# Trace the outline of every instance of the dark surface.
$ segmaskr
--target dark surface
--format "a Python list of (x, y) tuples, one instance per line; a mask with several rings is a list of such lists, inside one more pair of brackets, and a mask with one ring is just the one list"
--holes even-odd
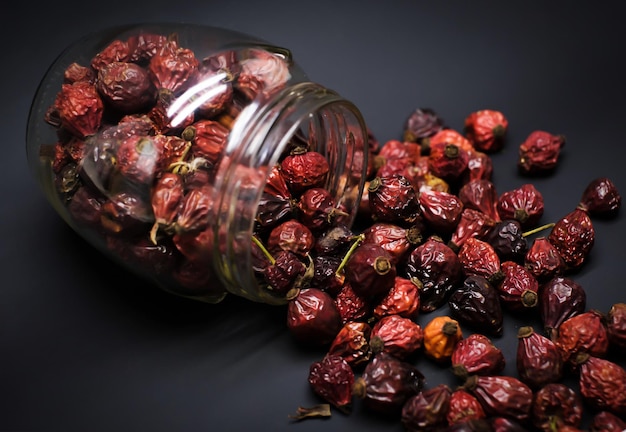
[[(585, 2), (573, 8), (570, 2), (517, 2), (517, 8), (501, 2), (315, 1), (299, 7), (292, 1), (237, 2), (135, 1), (83, 2), (61, 0), (36, 4), (17, 2), (3, 17), (0, 33), (5, 47), (0, 71), (2, 135), (0, 270), (0, 430), (119, 431), (276, 431), (403, 430), (399, 422), (369, 417), (357, 403), (353, 415), (291, 424), (287, 417), (299, 406), (318, 403), (306, 383), (309, 365), (323, 354), (297, 348), (286, 329), (285, 310), (230, 297), (220, 305), (206, 305), (168, 295), (114, 266), (69, 229), (53, 210), (27, 170), (24, 137), (29, 106), (40, 79), (61, 50), (83, 34), (112, 25), (148, 21), (180, 21), (224, 27), (242, 31), (289, 48), (311, 79), (337, 91), (360, 107), (370, 128), (381, 142), (400, 137), (405, 117), (416, 107), (433, 107), (452, 128), (460, 129), (467, 113), (482, 108), (500, 109), (511, 121), (506, 149), (493, 157), (499, 193), (528, 182), (515, 169), (518, 144), (535, 128), (566, 135), (567, 141), (558, 170), (549, 177), (532, 180), (545, 198), (544, 222), (555, 221), (575, 207), (586, 184), (595, 177), (609, 176), (621, 191), (626, 191), (626, 174), (623, 159), (626, 84), (624, 7), (617, 2)], [(624, 214), (610, 221), (594, 220), (597, 240), (588, 263), (574, 277), (588, 291), (588, 307), (606, 312), (612, 303), (626, 300), (623, 242), (626, 237)], [(506, 352), (507, 372), (513, 374), (516, 328), (528, 322), (507, 317), (504, 336), (494, 341)], [(422, 359), (417, 362), (430, 387), (444, 381), (456, 386), (451, 373)]]

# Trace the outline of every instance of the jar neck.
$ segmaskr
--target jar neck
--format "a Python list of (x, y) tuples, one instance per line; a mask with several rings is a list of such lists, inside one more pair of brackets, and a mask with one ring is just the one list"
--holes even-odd
[(333, 91), (312, 82), (302, 82), (286, 88), (266, 100), (259, 99), (248, 106), (240, 113), (231, 131), (224, 158), (219, 168), (216, 184), (215, 229), (216, 235), (214, 263), (228, 292), (256, 301), (272, 304), (283, 304), (285, 300), (274, 296), (259, 284), (253, 270), (252, 257), (252, 239), (259, 202), (272, 167), (276, 165), (290, 143), (296, 140), (303, 140), (308, 144), (308, 148), (325, 156), (329, 162), (330, 170), (325, 187), (334, 196), (337, 203), (350, 214), (345, 222), (351, 227), (356, 215), (365, 181), (367, 164), (367, 130), (359, 110), (352, 104)]

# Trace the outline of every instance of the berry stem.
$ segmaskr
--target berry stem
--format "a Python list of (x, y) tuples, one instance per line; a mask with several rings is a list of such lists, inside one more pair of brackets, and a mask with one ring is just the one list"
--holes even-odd
[(365, 238), (365, 234), (360, 234), (356, 236), (355, 235), (355, 240), (352, 244), (350, 248), (345, 255), (339, 265), (335, 273), (337, 275), (336, 276), (340, 277), (344, 267), (352, 254), (360, 244)]
[(527, 237), (549, 228), (553, 227), (556, 223), (550, 223), (543, 225), (525, 232), (521, 234), (523, 237)]
[(274, 258), (263, 244), (256, 236), (252, 236), (252, 242), (254, 243), (260, 248), (263, 253), (268, 259), (269, 260), (271, 265), (274, 265), (276, 262), (275, 258)]

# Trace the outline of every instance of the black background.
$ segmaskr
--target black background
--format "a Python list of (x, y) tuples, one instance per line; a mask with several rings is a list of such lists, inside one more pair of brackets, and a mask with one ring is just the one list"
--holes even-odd
[[(466, 114), (481, 108), (500, 109), (511, 122), (505, 150), (493, 156), (497, 190), (501, 193), (531, 180), (545, 198), (544, 222), (555, 221), (575, 207), (587, 182), (602, 175), (611, 178), (620, 190), (626, 191), (626, 172), (624, 165), (626, 94), (624, 56), (626, 44), (625, 8), (622, 2), (503, 2), (327, 1), (302, 2), (270, 0), (260, 2), (176, 0), (86, 2), (59, 0), (39, 3), (15, 2), (10, 12), (4, 11), (0, 33), (3, 47), (0, 68), (1, 157), (0, 180), (0, 430), (49, 431), (234, 431), (403, 430), (399, 422), (369, 417), (357, 403), (353, 415), (291, 424), (288, 417), (298, 406), (318, 403), (307, 385), (308, 366), (323, 355), (296, 347), (286, 329), (284, 308), (261, 305), (231, 296), (220, 305), (207, 305), (165, 294), (107, 261), (65, 225), (46, 200), (26, 167), (25, 130), (29, 107), (40, 79), (59, 52), (81, 35), (113, 25), (149, 21), (178, 21), (224, 27), (254, 35), (288, 48), (312, 80), (336, 90), (360, 108), (371, 130), (381, 142), (400, 137), (405, 117), (416, 107), (432, 107), (452, 128), (460, 129)], [(585, 267), (573, 276), (588, 292), (588, 307), (607, 312), (612, 303), (626, 300), (623, 246), (626, 230), (624, 215), (608, 221), (594, 221), (597, 242)], [(567, 140), (557, 171), (549, 177), (530, 180), (519, 176), (515, 167), (518, 145), (536, 128), (566, 135)], [(507, 317), (504, 336), (494, 342), (506, 352), (507, 372), (514, 374), (515, 330), (526, 322)], [(421, 359), (417, 366), (427, 375), (427, 388), (444, 381), (456, 385), (449, 372)]]

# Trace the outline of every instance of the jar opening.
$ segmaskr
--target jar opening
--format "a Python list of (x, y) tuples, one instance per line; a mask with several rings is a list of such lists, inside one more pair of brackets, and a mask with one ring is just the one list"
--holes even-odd
[[(357, 108), (334, 92), (312, 82), (303, 82), (287, 88), (265, 101), (260, 99), (243, 110), (231, 132), (224, 159), (218, 171), (220, 175), (216, 187), (222, 202), (215, 206), (218, 210), (216, 227), (220, 241), (216, 242), (216, 261), (228, 290), (238, 295), (267, 303), (284, 303), (285, 299), (268, 291), (255, 273), (251, 251), (252, 238), (257, 224), (257, 212), (263, 191), (271, 171), (285, 155), (297, 148), (318, 152), (326, 158), (330, 169), (323, 186), (332, 196), (341, 212), (343, 225), (351, 226), (356, 215), (365, 181), (365, 170), (367, 166), (367, 151), (363, 151), (367, 142), (367, 132), (362, 117)], [(256, 287), (251, 293), (249, 287)]]

